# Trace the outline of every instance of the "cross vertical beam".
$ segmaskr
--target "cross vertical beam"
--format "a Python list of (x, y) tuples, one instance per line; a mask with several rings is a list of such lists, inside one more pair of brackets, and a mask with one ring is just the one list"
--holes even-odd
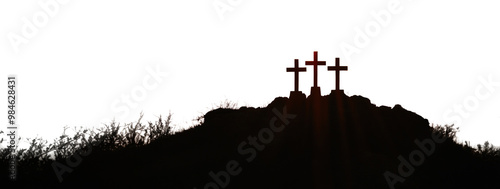
[(295, 58), (294, 67), (290, 67), (285, 70), (288, 72), (294, 72), (294, 78), (295, 82), (294, 87), (294, 92), (298, 92), (299, 90), (299, 72), (305, 72), (306, 70), (306, 68), (304, 67), (299, 67), (299, 60)]
[(340, 63), (338, 56), (335, 60), (335, 66), (329, 66), (327, 67), (328, 71), (335, 71), (336, 77), (336, 86), (335, 90), (338, 91), (340, 90), (340, 71), (347, 71), (348, 69), (348, 67), (346, 66), (341, 66), (339, 65)]
[(326, 61), (318, 61), (318, 52), (316, 51), (314, 51), (314, 60), (312, 61), (306, 61), (306, 65), (312, 65), (314, 69), (314, 86), (312, 87), (318, 87), (317, 83), (318, 77), (318, 72), (317, 67), (320, 65), (326, 65)]

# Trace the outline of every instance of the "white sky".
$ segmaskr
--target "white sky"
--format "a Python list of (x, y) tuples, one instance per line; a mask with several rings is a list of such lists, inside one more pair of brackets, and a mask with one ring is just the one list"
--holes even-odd
[[(298, 58), (301, 66), (313, 58), (313, 51), (319, 51), (319, 59), (333, 66), (335, 57), (341, 57), (341, 65), (349, 65), (349, 71), (341, 73), (341, 86), (348, 95), (363, 95), (378, 105), (394, 106), (398, 104), (425, 117), (433, 123), (444, 124), (461, 120), (459, 138), (477, 144), (486, 140), (500, 145), (500, 87), (484, 88), (479, 78), (500, 82), (500, 46), (499, 3), (495, 1), (462, 1), (400, 0), (384, 27), (369, 13), (389, 11), (393, 1), (346, 0), (342, 1), (315, 0), (301, 1), (294, 0), (264, 1), (228, 0), (180, 1), (100, 1), (96, 0), (57, 2), (58, 8), (51, 6), (46, 11), (39, 5), (53, 0), (31, 1), (0, 1), (0, 75), (5, 81), (8, 74), (16, 74), (19, 79), (19, 121), (22, 137), (39, 135), (50, 139), (61, 134), (64, 126), (99, 126), (115, 117), (119, 122), (136, 120), (142, 110), (146, 120), (154, 120), (156, 116), (172, 113), (176, 126), (180, 128), (191, 125), (191, 120), (225, 99), (249, 106), (265, 106), (277, 96), (287, 96), (293, 88), (293, 73), (285, 73), (285, 68), (293, 66), (293, 59)], [(334, 88), (334, 74), (324, 66), (319, 68), (319, 83), (324, 95)], [(308, 95), (312, 84), (312, 67), (308, 67), (308, 73), (301, 73), (300, 89)], [(146, 77), (148, 87), (140, 98), (131, 99), (135, 106), (124, 103), (122, 97), (144, 88), (143, 81)], [(354, 41), (359, 35), (356, 28), (364, 32), (367, 25), (373, 33), (380, 26), (379, 31), (357, 46)], [(341, 51), (341, 44), (357, 47), (359, 52), (349, 55)], [(158, 80), (153, 79), (147, 70), (157, 70), (166, 73)], [(213, 4), (231, 8), (221, 18)], [(21, 33), (31, 23), (37, 23), (36, 32)], [(27, 39), (17, 46), (11, 42), (12, 35)], [(461, 115), (453, 106), (463, 105), (465, 100), (468, 108)], [(6, 99), (6, 84), (2, 84), (4, 91), (0, 93), (0, 99)], [(6, 109), (0, 121), (7, 124)], [(481, 95), (479, 101), (476, 93), (477, 87)]]

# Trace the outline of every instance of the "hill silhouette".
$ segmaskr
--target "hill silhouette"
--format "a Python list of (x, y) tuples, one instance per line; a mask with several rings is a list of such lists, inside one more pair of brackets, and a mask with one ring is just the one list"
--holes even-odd
[[(81, 151), (85, 155), (80, 165), (62, 176), (64, 182), (59, 182), (54, 171), (53, 163), (32, 163), (30, 168), (20, 167), (19, 174), (17, 182), (6, 181), (6, 175), (1, 182), (19, 187), (81, 188), (85, 187), (100, 188), (222, 188), (436, 188), (500, 188), (500, 184), (496, 181), (500, 176), (500, 162), (498, 156), (480, 156), (473, 148), (455, 142), (452, 127), (431, 127), (427, 120), (399, 105), (392, 107), (373, 105), (368, 98), (360, 96), (347, 96), (341, 91), (334, 91), (328, 96), (307, 96), (293, 91), (290, 98), (279, 97), (263, 108), (242, 107), (238, 109), (216, 109), (206, 113), (202, 124), (177, 134), (160, 137), (145, 145), (128, 146), (114, 150), (103, 150), (102, 144), (94, 144), (91, 150)], [(8, 169), (2, 164), (2, 171)], [(65, 162), (60, 157), (57, 162)]]

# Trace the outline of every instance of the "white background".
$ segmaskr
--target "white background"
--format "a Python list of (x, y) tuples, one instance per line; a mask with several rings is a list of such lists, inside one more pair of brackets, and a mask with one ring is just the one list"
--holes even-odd
[[(99, 1), (95, 0), (73, 1), (36, 0), (32, 1), (0, 1), (0, 75), (4, 80), (0, 97), (6, 106), (7, 74), (16, 74), (19, 79), (19, 121), (22, 137), (40, 136), (50, 139), (60, 135), (64, 126), (98, 127), (114, 118), (121, 123), (136, 120), (142, 110), (146, 121), (153, 121), (158, 116), (172, 112), (176, 129), (192, 126), (192, 120), (225, 99), (236, 102), (240, 105), (260, 107), (266, 105), (278, 96), (287, 96), (293, 88), (293, 73), (285, 73), (285, 68), (293, 65), (293, 59), (298, 58), (303, 67), (306, 60), (312, 60), (313, 51), (319, 51), (319, 59), (333, 66), (335, 57), (341, 57), (341, 64), (349, 66), (349, 71), (341, 73), (341, 86), (348, 95), (361, 95), (371, 99), (372, 103), (391, 107), (398, 104), (427, 118), (431, 123), (450, 124), (461, 119), (459, 141), (471, 141), (473, 145), (487, 140), (500, 145), (500, 87), (496, 86), (489, 92), (478, 79), (491, 77), (500, 83), (500, 45), (499, 4), (495, 1), (444, 1), (419, 0), (384, 1), (352, 0), (338, 1), (316, 0), (301, 1), (285, 0), (274, 1), (220, 0), (188, 1)], [(151, 76), (146, 69), (158, 69), (169, 74), (158, 81), (148, 80), (154, 89), (145, 90), (136, 107), (126, 105), (122, 100), (122, 95), (129, 95), (143, 86), (143, 79)], [(319, 68), (319, 83), (324, 95), (334, 88), (334, 75), (323, 66)], [(312, 67), (308, 67), (308, 73), (301, 73), (300, 89), (308, 95), (312, 84)], [(27, 36), (22, 33), (29, 23), (40, 25)], [(378, 21), (371, 13), (389, 13), (384, 22)], [(367, 27), (371, 34), (361, 45), (354, 42), (362, 35), (366, 35)], [(357, 53), (349, 54), (341, 51), (347, 44), (357, 49)], [(464, 102), (470, 107), (461, 115), (454, 106), (463, 106)], [(482, 87), (479, 92), (489, 96), (477, 101), (477, 87)], [(23, 44), (12, 43), (13, 36), (24, 38)], [(56, 2), (56, 6), (42, 7), (48, 2)], [(1, 122), (7, 123), (5, 107)], [(131, 112), (117, 111), (125, 108)]]

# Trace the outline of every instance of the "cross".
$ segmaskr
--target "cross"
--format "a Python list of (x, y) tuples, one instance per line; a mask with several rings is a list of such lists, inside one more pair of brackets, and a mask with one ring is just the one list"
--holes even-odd
[(336, 89), (334, 90), (339, 91), (340, 75), (340, 71), (347, 71), (348, 69), (348, 67), (346, 66), (340, 66), (339, 63), (339, 59), (338, 56), (335, 60), (335, 66), (329, 66), (327, 67), (328, 71), (335, 71), (336, 73)]
[(306, 68), (304, 67), (299, 67), (299, 60), (295, 58), (294, 67), (290, 67), (285, 70), (288, 72), (294, 72), (295, 85), (294, 92), (298, 92), (299, 90), (299, 72), (305, 72), (306, 70)]
[(316, 60), (318, 59), (317, 51), (314, 51), (314, 60), (312, 61), (306, 61), (306, 65), (313, 65), (314, 67), (314, 87), (318, 87), (317, 82), (318, 75), (317, 68), (318, 65), (326, 65), (326, 62), (324, 61), (320, 61)]

